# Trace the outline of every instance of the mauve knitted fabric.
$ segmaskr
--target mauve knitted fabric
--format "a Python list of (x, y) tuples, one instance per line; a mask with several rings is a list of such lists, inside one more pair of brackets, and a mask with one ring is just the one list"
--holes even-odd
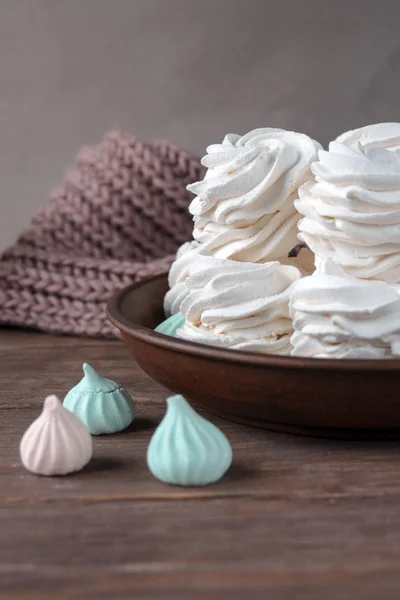
[(105, 303), (113, 292), (132, 282), (137, 282), (168, 270), (177, 248), (191, 237), (192, 222), (187, 209), (191, 198), (185, 185), (202, 178), (203, 170), (197, 157), (164, 141), (141, 142), (128, 135), (109, 132), (99, 146), (82, 150), (77, 159), (75, 169), (67, 176), (62, 188), (54, 193), (50, 203), (33, 221), (31, 226), (0, 259), (0, 323), (37, 328), (45, 331), (92, 336), (114, 337), (119, 334), (107, 320), (105, 314)]

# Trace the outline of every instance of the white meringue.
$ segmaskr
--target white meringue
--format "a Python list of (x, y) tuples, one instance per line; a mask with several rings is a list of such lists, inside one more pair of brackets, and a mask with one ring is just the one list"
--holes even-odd
[(316, 259), (317, 269), (313, 275), (299, 280), (292, 287), (291, 292), (290, 311), (295, 332), (290, 340), (293, 346), (292, 355), (322, 358), (388, 358), (400, 352), (400, 296), (398, 287), (382, 282), (362, 280), (349, 276), (329, 259)]
[(87, 427), (73, 414), (64, 408), (58, 398), (53, 395), (45, 399), (42, 413), (30, 426), (23, 436), (20, 445), (20, 452), (21, 460), (26, 469), (33, 473), (47, 476), (62, 475), (81, 470), (90, 460), (92, 456), (92, 439)]
[(290, 336), (292, 332), (292, 325), (289, 315), (289, 297), (291, 284), (301, 277), (300, 272), (296, 267), (283, 265), (278, 262), (259, 264), (239, 262), (211, 257), (203, 257), (201, 261), (194, 261), (188, 268), (188, 276), (186, 282), (189, 292), (181, 305), (181, 311), (186, 320), (183, 328), (177, 330), (177, 337), (191, 341), (240, 350), (278, 354), (288, 354), (290, 350)]
[(392, 123), (380, 123), (368, 125), (357, 129), (347, 131), (338, 136), (336, 141), (350, 147), (357, 148), (360, 144), (364, 147), (372, 146), (385, 148), (392, 151), (400, 151), (400, 123)]
[(164, 311), (167, 318), (179, 312), (181, 303), (187, 294), (187, 289), (185, 284), (185, 280), (188, 275), (187, 267), (194, 259), (201, 249), (200, 243), (193, 241), (184, 244), (178, 249), (175, 260), (171, 266), (168, 277), (169, 290), (165, 296), (164, 301)]
[(227, 134), (221, 144), (210, 145), (201, 163), (209, 169), (203, 181), (189, 185), (188, 189), (196, 195), (189, 208), (195, 223), (193, 234), (196, 240), (204, 244), (206, 254), (211, 254), (217, 257), (246, 262), (266, 262), (285, 257), (297, 243), (296, 227), (299, 216), (292, 205), (299, 186), (311, 178), (310, 164), (317, 158), (318, 143), (303, 134), (271, 128), (255, 129), (244, 136)]
[(349, 147), (341, 143), (332, 142), (329, 147), (329, 152), (319, 151), (319, 160), (311, 165), (316, 181), (307, 183), (299, 189), (299, 198), (295, 203), (296, 209), (305, 216), (299, 223), (299, 238), (305, 242), (317, 256), (331, 259), (352, 275), (361, 278), (382, 280), (392, 283), (400, 283), (400, 153), (390, 151), (380, 147), (370, 146)]

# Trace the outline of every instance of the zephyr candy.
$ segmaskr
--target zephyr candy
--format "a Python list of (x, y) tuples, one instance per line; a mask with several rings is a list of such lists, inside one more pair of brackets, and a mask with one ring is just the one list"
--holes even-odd
[(260, 264), (221, 259), (213, 257), (203, 257), (201, 261), (193, 261), (188, 268), (189, 277), (185, 280), (189, 292), (181, 306), (181, 311), (185, 319), (185, 325), (177, 330), (177, 337), (189, 341), (238, 350), (280, 355), (291, 353), (290, 339), (293, 331), (292, 321), (289, 316), (289, 304), (291, 285), (301, 277), (301, 271), (293, 265), (284, 265), (277, 261)]
[(226, 437), (217, 427), (196, 413), (181, 394), (167, 398), (168, 407), (166, 414), (154, 434), (149, 445), (147, 455), (147, 461), (149, 469), (156, 478), (166, 483), (184, 486), (202, 486), (210, 484), (220, 479), (230, 467), (232, 460), (232, 451), (230, 443)]
[(292, 286), (290, 307), (293, 319), (294, 331), (291, 341), (293, 347), (292, 355), (319, 358), (354, 359), (385, 359), (397, 356), (400, 343), (400, 305), (399, 286), (393, 286), (385, 282), (372, 281), (355, 278), (344, 272), (342, 268), (331, 260), (317, 257), (316, 262), (316, 270), (312, 276), (301, 279)]
[[(196, 195), (188, 208), (194, 219), (193, 237), (202, 245), (202, 252), (223, 259), (253, 263), (273, 262), (287, 256), (297, 243), (297, 223), (300, 217), (293, 204), (300, 186), (312, 178), (311, 165), (317, 158), (321, 145), (304, 134), (273, 128), (258, 128), (243, 135), (227, 134), (221, 143), (208, 146), (207, 151), (201, 162), (208, 170), (203, 180), (188, 185), (187, 189)], [(194, 255), (192, 260), (196, 261), (198, 257)]]
[(86, 426), (92, 435), (112, 434), (126, 429), (132, 422), (135, 416), (135, 407), (132, 399), (125, 389), (115, 382), (100, 376), (89, 364), (83, 364), (84, 378), (66, 395), (64, 402), (64, 407), (76, 415)]
[(48, 476), (57, 475), (63, 475), (81, 470), (90, 460), (92, 456), (92, 439), (89, 432), (83, 423), (74, 415), (63, 407), (57, 396), (51, 395), (45, 399), (43, 410), (41, 414), (29, 427), (22, 438), (20, 445), (20, 452), (21, 460), (26, 469), (36, 474)]
[(177, 330), (184, 326), (185, 321), (185, 317), (179, 312), (178, 312), (167, 319), (157, 326), (155, 330), (156, 332), (171, 336), (176, 337)]

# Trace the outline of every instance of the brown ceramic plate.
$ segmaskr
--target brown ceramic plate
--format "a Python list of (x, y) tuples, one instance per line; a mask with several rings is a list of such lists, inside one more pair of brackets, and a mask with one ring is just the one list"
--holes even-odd
[(160, 276), (138, 285), (129, 286), (111, 298), (108, 304), (108, 317), (120, 331), (132, 355), (145, 372), (172, 391), (182, 393), (188, 399), (219, 415), (260, 427), (312, 435), (359, 438), (394, 437), (400, 430), (400, 360), (345, 360), (311, 359), (265, 355), (228, 350), (188, 342), (157, 333), (152, 330), (164, 319), (163, 298), (167, 290), (167, 276)]

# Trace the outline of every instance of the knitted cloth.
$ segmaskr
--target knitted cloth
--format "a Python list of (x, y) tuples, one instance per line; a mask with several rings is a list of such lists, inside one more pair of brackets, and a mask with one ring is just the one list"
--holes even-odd
[(118, 335), (116, 330), (105, 318), (105, 304), (112, 293), (132, 282), (137, 282), (168, 270), (177, 248), (191, 237), (192, 223), (187, 209), (190, 199), (185, 185), (202, 177), (204, 172), (197, 158), (165, 141), (143, 143), (128, 135), (110, 132), (99, 146), (82, 150), (77, 159), (75, 169), (67, 176), (62, 188), (54, 193), (50, 203), (33, 221), (31, 226), (0, 259), (0, 323), (37, 328), (45, 331), (92, 336), (114, 337)]

